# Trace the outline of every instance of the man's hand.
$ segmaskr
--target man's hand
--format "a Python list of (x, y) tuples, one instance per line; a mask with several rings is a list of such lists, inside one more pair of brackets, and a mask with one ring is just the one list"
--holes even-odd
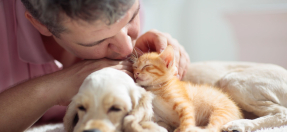
[[(135, 50), (136, 50), (139, 52), (144, 52), (144, 53), (148, 52), (152, 52), (157, 51), (155, 52), (161, 53), (167, 46), (168, 45), (172, 45), (174, 50), (175, 60), (176, 67), (178, 68), (178, 75), (179, 79), (182, 79), (185, 74), (186, 73), (188, 68), (188, 64), (190, 63), (190, 60), (188, 55), (184, 49), (183, 46), (181, 46), (177, 40), (173, 38), (169, 34), (160, 32), (156, 30), (151, 30), (149, 31), (138, 38), (135, 45)], [(142, 50), (140, 51), (137, 50)]]
[(84, 60), (68, 68), (62, 70), (53, 74), (57, 74), (56, 78), (60, 80), (58, 82), (57, 84), (62, 86), (57, 86), (58, 88), (56, 96), (57, 95), (58, 95), (57, 104), (64, 105), (66, 105), (70, 103), (70, 99), (77, 93), (79, 88), (86, 77), (93, 72), (96, 71), (100, 70), (107, 67), (111, 67), (122, 71), (133, 77), (132, 70), (132, 65), (129, 61), (125, 60), (126, 61), (121, 61), (106, 59), (101, 59), (97, 60)]

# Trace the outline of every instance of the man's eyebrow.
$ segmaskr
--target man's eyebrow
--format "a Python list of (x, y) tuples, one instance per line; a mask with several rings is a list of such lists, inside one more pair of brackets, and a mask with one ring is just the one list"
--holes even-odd
[[(82, 46), (89, 47), (91, 47), (99, 44), (109, 38), (106, 38), (92, 43), (87, 44), (78, 43), (76, 43)], [(139, 13), (140, 7), (140, 3), (137, 9), (134, 13), (132, 17), (128, 23), (129, 23), (134, 20), (134, 19), (137, 15)]]

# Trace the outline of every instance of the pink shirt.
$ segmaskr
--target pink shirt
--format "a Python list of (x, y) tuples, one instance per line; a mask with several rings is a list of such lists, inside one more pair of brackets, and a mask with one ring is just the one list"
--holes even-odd
[[(26, 9), (25, 8), (20, 0), (2, 0), (0, 3), (0, 61), (0, 72), (1, 70), (0, 79), (0, 93), (12, 86), (23, 81), (36, 77), (57, 71), (61, 69), (61, 66), (58, 66), (52, 56), (47, 53), (46, 51), (39, 33), (25, 17), (24, 14)], [(58, 113), (63, 113), (65, 111), (65, 107), (55, 106), (48, 111), (42, 118), (41, 120), (48, 120), (58, 115)]]
[(5, 0), (0, 3), (0, 61), (1, 59), (0, 68), (1, 73), (0, 78), (0, 92), (12, 86), (13, 85), (26, 80), (62, 69), (56, 65), (53, 58), (46, 51), (39, 33), (25, 17), (24, 15), (25, 11), (25, 7), (23, 5), (20, 0)]

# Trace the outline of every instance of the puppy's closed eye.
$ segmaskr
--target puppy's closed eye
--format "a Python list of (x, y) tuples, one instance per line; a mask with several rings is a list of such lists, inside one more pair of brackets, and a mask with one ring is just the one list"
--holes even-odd
[(86, 108), (84, 106), (80, 106), (77, 108), (81, 111), (86, 111)]
[(113, 106), (109, 108), (108, 113), (113, 112), (118, 112), (122, 110), (119, 106), (113, 105), (115, 106)]

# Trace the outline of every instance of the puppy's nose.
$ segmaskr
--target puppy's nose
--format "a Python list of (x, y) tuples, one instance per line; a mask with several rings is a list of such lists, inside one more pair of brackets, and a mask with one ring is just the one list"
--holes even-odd
[(85, 130), (82, 132), (102, 132), (98, 129), (91, 129), (89, 130)]

